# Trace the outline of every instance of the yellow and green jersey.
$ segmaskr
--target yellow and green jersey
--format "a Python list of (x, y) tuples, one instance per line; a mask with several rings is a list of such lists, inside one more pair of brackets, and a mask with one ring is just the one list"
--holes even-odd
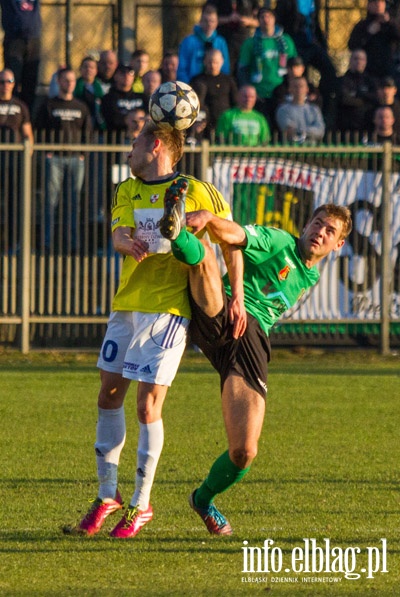
[(176, 175), (158, 182), (129, 178), (118, 185), (112, 204), (112, 232), (118, 227), (125, 226), (133, 229), (133, 236), (147, 243), (150, 255), (139, 264), (130, 255), (124, 258), (119, 286), (112, 305), (112, 311), (134, 311), (156, 313), (169, 313), (190, 318), (190, 309), (187, 292), (187, 269), (172, 255), (170, 242), (160, 235), (159, 223), (164, 211), (164, 195), (174, 179), (185, 178), (189, 184), (186, 201), (186, 211), (207, 210), (223, 218), (231, 218), (230, 207), (221, 194), (212, 184), (202, 182), (190, 176)]

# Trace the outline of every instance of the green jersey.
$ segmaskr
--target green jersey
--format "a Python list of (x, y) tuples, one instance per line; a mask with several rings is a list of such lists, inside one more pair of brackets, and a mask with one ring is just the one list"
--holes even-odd
[[(244, 226), (248, 244), (242, 248), (244, 263), (244, 301), (246, 310), (257, 319), (262, 329), (268, 335), (271, 328), (281, 315), (298, 301), (307, 289), (315, 285), (319, 279), (319, 273), (317, 267), (307, 268), (302, 261), (298, 247), (298, 239), (284, 230), (255, 225)], [(228, 277), (226, 274), (223, 279), (225, 288), (228, 296), (232, 295)]]
[(218, 119), (216, 130), (217, 140), (222, 136), (225, 143), (231, 142), (235, 145), (248, 146), (255, 146), (269, 142), (270, 138), (270, 131), (268, 123), (265, 117), (260, 113), (254, 110), (246, 112), (237, 107), (224, 111)]

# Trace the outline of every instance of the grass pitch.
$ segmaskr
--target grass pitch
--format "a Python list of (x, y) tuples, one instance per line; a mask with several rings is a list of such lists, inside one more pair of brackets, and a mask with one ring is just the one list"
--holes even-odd
[[(165, 444), (152, 496), (155, 517), (134, 540), (120, 541), (109, 538), (107, 532), (117, 523), (118, 514), (108, 520), (104, 532), (90, 539), (63, 535), (62, 526), (79, 521), (97, 492), (93, 446), (96, 418), (96, 398), (99, 384), (94, 355), (58, 354), (24, 356), (9, 352), (0, 353), (2, 463), (0, 469), (1, 504), (0, 545), (0, 595), (152, 596), (241, 595), (270, 592), (277, 595), (400, 595), (399, 493), (400, 429), (399, 357), (379, 358), (374, 354), (309, 352), (297, 355), (276, 351), (270, 369), (267, 414), (258, 456), (245, 480), (215, 501), (229, 519), (236, 533), (231, 537), (211, 537), (187, 504), (188, 495), (204, 478), (212, 461), (227, 447), (219, 404), (218, 378), (202, 356), (188, 352), (166, 401), (164, 412)], [(362, 575), (359, 580), (347, 580), (342, 572), (287, 572), (295, 549), (305, 548), (304, 539), (315, 539), (317, 547), (326, 547), (326, 541), (351, 564), (350, 554), (356, 554), (355, 571)], [(128, 431), (120, 467), (120, 490), (127, 503), (132, 493), (137, 433), (133, 387), (126, 404)], [(260, 571), (245, 573), (244, 547), (258, 547), (262, 558)], [(264, 566), (278, 568), (282, 556), (282, 569), (275, 573), (264, 572)], [(274, 540), (269, 552), (262, 548), (266, 539)], [(369, 565), (378, 569), (371, 578), (366, 578)], [(384, 555), (382, 539), (388, 542)]]

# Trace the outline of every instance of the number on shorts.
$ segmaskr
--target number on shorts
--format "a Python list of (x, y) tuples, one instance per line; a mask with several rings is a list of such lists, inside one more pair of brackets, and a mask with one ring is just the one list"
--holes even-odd
[(104, 344), (102, 350), (102, 356), (104, 361), (106, 362), (110, 362), (114, 361), (117, 355), (118, 351), (118, 347), (117, 343), (111, 340), (107, 340)]

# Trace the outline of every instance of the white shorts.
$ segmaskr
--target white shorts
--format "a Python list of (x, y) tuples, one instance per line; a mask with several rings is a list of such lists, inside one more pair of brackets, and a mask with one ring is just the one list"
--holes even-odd
[(160, 385), (170, 386), (175, 376), (186, 345), (187, 331), (189, 324), (189, 320), (183, 317), (164, 313), (150, 313), (117, 311), (111, 313), (97, 364), (102, 370), (122, 374), (124, 378)]

